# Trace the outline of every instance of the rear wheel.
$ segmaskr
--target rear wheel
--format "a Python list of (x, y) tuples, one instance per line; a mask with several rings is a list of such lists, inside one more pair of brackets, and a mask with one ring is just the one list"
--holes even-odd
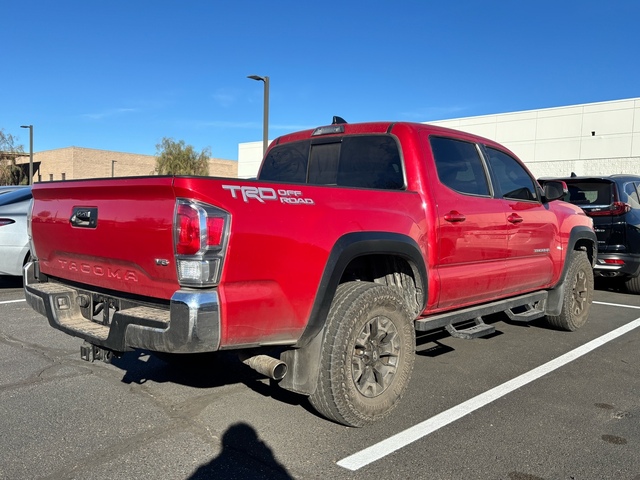
[(408, 384), (415, 358), (415, 332), (411, 317), (398, 293), (388, 286), (365, 282), (351, 282), (339, 285), (327, 319), (327, 327), (323, 344), (319, 379), (315, 393), (308, 398), (317, 411), (326, 417), (344, 425), (360, 427), (386, 417), (398, 404)]
[(556, 316), (547, 316), (547, 320), (551, 326), (560, 329), (570, 331), (574, 331), (583, 326), (586, 322), (588, 318), (592, 301), (594, 288), (594, 283), (592, 266), (585, 251), (572, 251), (567, 260), (570, 262), (565, 280), (565, 288), (561, 313)]
[(640, 294), (640, 277), (633, 277), (631, 278), (630, 278), (625, 281), (625, 285), (627, 289), (630, 293), (639, 294)]

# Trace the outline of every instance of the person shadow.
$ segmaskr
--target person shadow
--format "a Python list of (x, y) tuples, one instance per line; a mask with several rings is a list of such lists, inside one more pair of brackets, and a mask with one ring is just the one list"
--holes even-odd
[(293, 479), (285, 467), (278, 462), (272, 451), (259, 437), (255, 429), (246, 423), (242, 422), (233, 425), (226, 430), (222, 437), (222, 449), (219, 455), (208, 463), (199, 467), (189, 478), (189, 480), (203, 480), (225, 478), (238, 478), (254, 480), (263, 479), (276, 479), (280, 480)]

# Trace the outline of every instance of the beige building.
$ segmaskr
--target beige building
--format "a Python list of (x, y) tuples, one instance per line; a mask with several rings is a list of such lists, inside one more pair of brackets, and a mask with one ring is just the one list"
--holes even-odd
[[(566, 176), (573, 172), (579, 175), (606, 175), (620, 173), (640, 175), (640, 97), (627, 99), (542, 109), (445, 120), (423, 122), (473, 133), (500, 142), (521, 158), (535, 176)], [(239, 144), (239, 178), (250, 178), (257, 175), (262, 160), (262, 141)]]
[[(144, 155), (77, 147), (64, 148), (37, 152), (33, 153), (34, 171), (34, 182), (42, 181), (65, 180), (88, 178), (97, 178), (154, 175), (155, 163), (155, 157), (151, 155)], [(209, 162), (209, 174), (213, 176), (237, 178), (238, 168), (238, 162), (231, 160), (227, 160), (212, 158)], [(28, 164), (30, 159), (28, 155), (16, 159), (18, 164)]]

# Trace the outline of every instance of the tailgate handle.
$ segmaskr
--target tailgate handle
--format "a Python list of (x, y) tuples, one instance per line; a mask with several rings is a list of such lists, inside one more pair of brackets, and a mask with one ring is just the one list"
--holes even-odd
[(76, 227), (89, 228), (97, 228), (98, 212), (97, 207), (74, 207), (70, 221), (71, 225)]

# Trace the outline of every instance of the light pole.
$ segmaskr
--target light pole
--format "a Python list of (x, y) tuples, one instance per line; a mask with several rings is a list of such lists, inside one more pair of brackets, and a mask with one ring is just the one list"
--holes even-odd
[(264, 105), (263, 128), (263, 155), (265, 154), (267, 149), (268, 143), (268, 130), (269, 108), (269, 77), (267, 76), (250, 75), (246, 78), (264, 82)]
[(22, 125), (21, 128), (28, 128), (30, 131), (30, 154), (29, 175), (29, 185), (32, 185), (33, 181), (33, 125)]

